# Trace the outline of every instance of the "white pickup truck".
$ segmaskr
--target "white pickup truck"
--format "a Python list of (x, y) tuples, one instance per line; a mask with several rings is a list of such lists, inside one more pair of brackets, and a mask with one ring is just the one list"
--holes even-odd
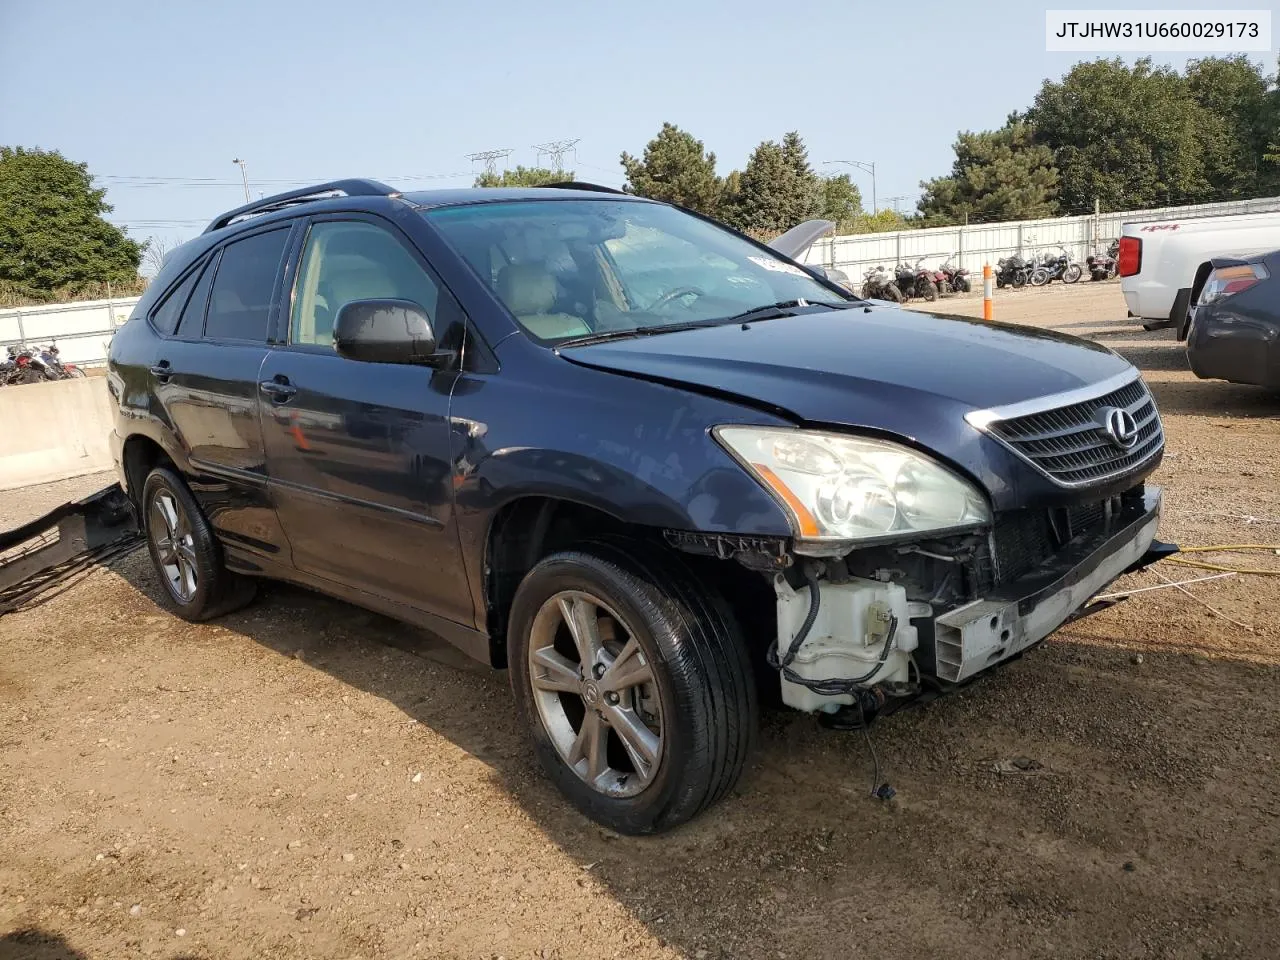
[(1280, 249), (1280, 212), (1195, 218), (1180, 220), (1124, 224), (1120, 241), (1118, 265), (1122, 289), (1130, 316), (1138, 318), (1147, 330), (1173, 326), (1178, 329), (1179, 339), (1185, 339), (1189, 308), (1209, 272), (1209, 260), (1217, 256), (1254, 254)]

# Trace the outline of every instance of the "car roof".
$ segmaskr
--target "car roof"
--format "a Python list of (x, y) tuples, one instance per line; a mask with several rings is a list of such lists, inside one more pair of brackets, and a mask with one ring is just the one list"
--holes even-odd
[(550, 187), (510, 187), (488, 188), (465, 187), (406, 192), (402, 195), (404, 199), (422, 208), (432, 208), (457, 205), (466, 205), (489, 202), (539, 200), (618, 200), (640, 202), (654, 202), (634, 195), (596, 190)]

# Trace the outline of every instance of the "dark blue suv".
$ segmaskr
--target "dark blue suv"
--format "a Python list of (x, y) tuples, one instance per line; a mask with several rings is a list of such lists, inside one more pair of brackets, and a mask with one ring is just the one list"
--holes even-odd
[(172, 255), (110, 347), (110, 385), (118, 410), (113, 446), (122, 482), (139, 512), (166, 596), (179, 616), (202, 621), (250, 601), (257, 577), (285, 579), (428, 628), (510, 675), (517, 704), (549, 776), (588, 815), (622, 832), (655, 832), (686, 820), (730, 790), (749, 756), (762, 697), (859, 725), (882, 710), (949, 690), (1044, 639), (1123, 572), (1158, 558), (1159, 490), (1143, 483), (1163, 455), (1161, 419), (1136, 369), (1109, 350), (1056, 334), (875, 307), (776, 249), (673, 206), (580, 184), (549, 188), (402, 193), (368, 180), (348, 180), (283, 194), (229, 212)]

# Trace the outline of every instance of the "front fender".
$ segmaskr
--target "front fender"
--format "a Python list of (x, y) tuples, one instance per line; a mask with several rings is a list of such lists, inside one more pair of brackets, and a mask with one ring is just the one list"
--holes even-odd
[(711, 437), (711, 427), (724, 423), (785, 424), (778, 417), (724, 400), (668, 386), (573, 365), (547, 354), (550, 364), (536, 374), (462, 377), (453, 394), (451, 412), (455, 507), (461, 550), (481, 618), (486, 545), (493, 522), (503, 507), (520, 498), (547, 497), (591, 507), (623, 523), (653, 528), (786, 538), (793, 534), (783, 507)]

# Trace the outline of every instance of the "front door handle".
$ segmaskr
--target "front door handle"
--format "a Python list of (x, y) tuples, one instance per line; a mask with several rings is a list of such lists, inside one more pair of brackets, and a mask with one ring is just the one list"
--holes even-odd
[(149, 371), (156, 380), (161, 383), (167, 383), (173, 372), (169, 361), (162, 359), (155, 364), (149, 367)]
[(278, 375), (272, 379), (261, 381), (259, 385), (262, 392), (268, 396), (276, 403), (285, 403), (296, 394), (297, 388), (292, 385), (287, 377), (283, 375)]

